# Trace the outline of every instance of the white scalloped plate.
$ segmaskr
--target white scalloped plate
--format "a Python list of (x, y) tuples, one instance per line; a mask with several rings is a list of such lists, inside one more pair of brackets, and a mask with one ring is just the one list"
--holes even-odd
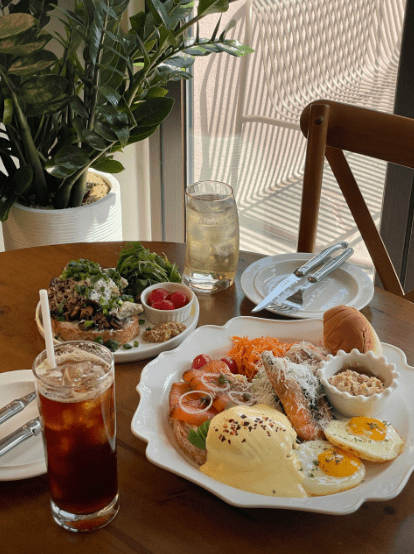
[(185, 459), (174, 446), (174, 440), (168, 421), (168, 396), (171, 383), (179, 381), (184, 370), (188, 368), (193, 358), (202, 352), (218, 358), (226, 354), (232, 346), (231, 337), (235, 335), (252, 338), (269, 335), (288, 341), (304, 339), (321, 344), (323, 325), (322, 320), (316, 319), (284, 321), (267, 320), (254, 317), (239, 317), (231, 320), (223, 327), (205, 326), (197, 329), (173, 351), (163, 353), (144, 367), (137, 390), (141, 398), (131, 423), (132, 433), (148, 443), (146, 451), (147, 458), (155, 464), (195, 483), (211, 492), (229, 504), (242, 507), (278, 508), (343, 515), (354, 512), (367, 500), (388, 500), (398, 495), (406, 484), (414, 468), (414, 440), (412, 399), (414, 394), (414, 368), (407, 365), (405, 354), (396, 347), (383, 343), (383, 352), (390, 362), (395, 363), (401, 375), (399, 388), (395, 392), (386, 409), (378, 417), (391, 422), (406, 441), (405, 451), (394, 461), (380, 464), (366, 463), (366, 479), (354, 489), (328, 496), (301, 499), (268, 497), (239, 490), (223, 484), (201, 473), (198, 468)]

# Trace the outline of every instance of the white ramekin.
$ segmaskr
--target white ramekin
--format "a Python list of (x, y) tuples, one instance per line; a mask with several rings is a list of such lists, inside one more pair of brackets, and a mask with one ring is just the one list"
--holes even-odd
[[(146, 288), (141, 294), (141, 303), (145, 313), (146, 319), (152, 323), (156, 324), (168, 322), (184, 322), (190, 315), (192, 306), (194, 302), (194, 292), (187, 286), (180, 283), (165, 282), (163, 283), (158, 283)], [(147, 302), (148, 297), (151, 292), (158, 288), (163, 288), (171, 292), (183, 292), (189, 300), (188, 304), (180, 308), (172, 310), (158, 310), (151, 307)]]
[[(357, 349), (353, 349), (349, 354), (340, 349), (335, 356), (329, 355), (317, 372), (317, 374), (325, 391), (328, 400), (334, 410), (347, 417), (360, 416), (373, 416), (379, 414), (384, 408), (396, 387), (397, 389), (399, 375), (394, 364), (388, 362), (384, 356), (377, 357), (372, 351), (361, 353)], [(329, 379), (344, 368), (351, 368), (355, 365), (366, 368), (372, 374), (380, 379), (384, 384), (384, 389), (382, 393), (369, 396), (358, 395), (354, 396), (346, 392), (339, 391), (336, 387), (328, 383)]]

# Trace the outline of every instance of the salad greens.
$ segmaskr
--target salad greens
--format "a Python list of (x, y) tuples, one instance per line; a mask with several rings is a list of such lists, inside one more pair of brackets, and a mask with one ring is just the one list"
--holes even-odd
[(155, 253), (152, 253), (139, 242), (132, 242), (127, 244), (120, 252), (116, 269), (128, 282), (127, 291), (135, 297), (139, 296), (144, 289), (154, 284), (162, 282), (181, 282), (182, 280), (176, 264), (169, 261), (165, 255), (161, 256)]
[(206, 420), (203, 424), (199, 426), (197, 430), (190, 430), (187, 437), (189, 441), (195, 446), (202, 449), (206, 449), (206, 439), (211, 420)]

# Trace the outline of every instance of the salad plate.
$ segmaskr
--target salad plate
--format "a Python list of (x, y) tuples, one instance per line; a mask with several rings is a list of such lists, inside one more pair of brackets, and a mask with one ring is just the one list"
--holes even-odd
[[(143, 332), (150, 327), (152, 328), (154, 325), (146, 320), (144, 313), (139, 315), (140, 321), (140, 332), (138, 336), (133, 339), (128, 343), (131, 348), (125, 349), (121, 346), (118, 350), (114, 352), (115, 363), (130, 362), (147, 359), (156, 356), (164, 351), (172, 349), (179, 345), (197, 326), (199, 317), (199, 303), (197, 298), (194, 294), (194, 300), (189, 317), (183, 322), (186, 328), (182, 333), (164, 342), (157, 343), (147, 342), (142, 339)], [(36, 307), (35, 316), (36, 324), (41, 335), (44, 337), (44, 330), (41, 315), (40, 301)], [(53, 340), (56, 343), (61, 342), (57, 339)], [(138, 346), (133, 345), (137, 342)]]
[[(345, 262), (331, 274), (318, 283), (314, 284), (305, 294), (303, 307), (299, 310), (287, 313), (279, 310), (275, 307), (265, 308), (270, 312), (295, 318), (322, 318), (325, 311), (336, 305), (344, 304), (360, 310), (370, 302), (374, 293), (374, 286), (372, 281), (362, 269), (348, 262)], [(241, 287), (247, 298), (257, 305), (262, 301), (264, 297), (297, 268), (315, 255), (310, 253), (288, 253), (280, 255), (262, 258), (248, 266), (241, 276)], [(295, 285), (297, 289), (302, 281)]]
[[(35, 437), (30, 438), (14, 448), (0, 458), (0, 481), (10, 481), (33, 477), (46, 473), (46, 466), (41, 433)], [(0, 406), (4, 406), (13, 400), (21, 397), (29, 393), (35, 389), (35, 384), (32, 370), (15, 370), (6, 372), (0, 374)], [(33, 400), (28, 406), (18, 413), (1, 424), (0, 429), (0, 438), (3, 438), (11, 433), (23, 425), (28, 421), (39, 416), (36, 400)]]
[(230, 320), (225, 326), (204, 326), (197, 329), (173, 351), (161, 353), (158, 357), (147, 364), (143, 371), (137, 389), (141, 398), (131, 423), (132, 432), (139, 438), (147, 442), (146, 455), (151, 462), (204, 488), (231, 505), (242, 507), (277, 508), (343, 515), (354, 512), (365, 502), (371, 500), (381, 501), (393, 498), (403, 490), (414, 468), (414, 439), (412, 398), (414, 393), (414, 368), (408, 365), (404, 354), (400, 349), (382, 342), (383, 353), (389, 362), (395, 363), (400, 375), (400, 385), (387, 407), (376, 417), (391, 422), (405, 440), (405, 449), (394, 461), (377, 464), (366, 462), (366, 476), (364, 481), (353, 489), (327, 496), (300, 498), (270, 497), (246, 492), (223, 484), (202, 473), (175, 448), (173, 435), (168, 420), (168, 396), (172, 383), (180, 380), (184, 371), (189, 368), (194, 357), (200, 354), (207, 354), (214, 358), (224, 357), (232, 346), (232, 336), (245, 336), (249, 339), (269, 335), (287, 342), (305, 340), (322, 345), (323, 321), (318, 319), (283, 321), (261, 319), (256, 317), (238, 317)]

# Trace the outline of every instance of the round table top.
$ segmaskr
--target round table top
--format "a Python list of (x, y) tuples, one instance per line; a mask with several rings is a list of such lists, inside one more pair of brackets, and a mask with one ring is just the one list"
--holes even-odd
[[(115, 520), (104, 529), (85, 535), (74, 535), (58, 527), (51, 518), (46, 476), (2, 482), (0, 500), (2, 552), (13, 554), (29, 551), (35, 553), (72, 552), (75, 547), (78, 554), (97, 552), (128, 554), (132, 552), (170, 554), (192, 552), (199, 554), (269, 552), (318, 553), (322, 552), (397, 553), (412, 551), (411, 522), (414, 515), (414, 477), (396, 498), (385, 501), (364, 503), (355, 513), (341, 516), (281, 509), (238, 508), (230, 505), (198, 486), (150, 463), (145, 456), (146, 444), (131, 433), (131, 421), (139, 401), (136, 389), (143, 368), (148, 360), (127, 363), (116, 364), (116, 379), (118, 465), (121, 509)], [(47, 287), (51, 278), (60, 274), (64, 265), (72, 259), (85, 258), (95, 261), (106, 267), (114, 267), (123, 243), (84, 243), (41, 247), (0, 253), (0, 336), (1, 344), (0, 373), (31, 367), (33, 359), (45, 347), (36, 327), (34, 311), (39, 298), (39, 290)], [(414, 304), (376, 288), (372, 301), (362, 311), (373, 325), (382, 341), (396, 346), (405, 352), (409, 364), (414, 365)], [(236, 283), (231, 288), (211, 296), (198, 295), (200, 307), (199, 326), (209, 324), (222, 325), (235, 316), (250, 315), (254, 305), (245, 297), (240, 286), (240, 277), (247, 267), (262, 255), (241, 251)], [(182, 269), (184, 261), (184, 245), (175, 243), (143, 242), (152, 252), (164, 253)], [(257, 316), (272, 319), (282, 319), (268, 312), (260, 312)]]

